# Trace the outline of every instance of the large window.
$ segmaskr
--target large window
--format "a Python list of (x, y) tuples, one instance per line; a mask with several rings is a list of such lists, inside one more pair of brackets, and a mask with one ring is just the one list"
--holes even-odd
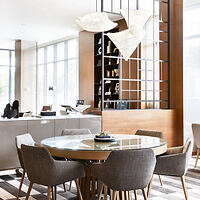
[(37, 111), (40, 112), (43, 105), (49, 105), (53, 107), (53, 110), (59, 111), (62, 104), (75, 105), (76, 101), (78, 98), (78, 38), (70, 40), (51, 45), (43, 47), (38, 49), (38, 58), (37, 81)]
[(199, 21), (200, 15), (200, 0), (184, 0), (183, 25), (183, 34), (184, 38), (183, 45), (183, 66), (184, 92), (184, 135), (185, 141), (188, 137), (193, 138), (192, 127), (192, 123), (199, 123), (200, 121), (199, 117), (200, 109), (200, 94), (199, 90), (200, 80), (200, 65), (199, 67), (200, 59), (199, 55), (200, 51), (200, 19)]
[(14, 99), (14, 88), (15, 70), (15, 54), (14, 50), (0, 49), (0, 113), (2, 114), (5, 107), (7, 103), (12, 103)]

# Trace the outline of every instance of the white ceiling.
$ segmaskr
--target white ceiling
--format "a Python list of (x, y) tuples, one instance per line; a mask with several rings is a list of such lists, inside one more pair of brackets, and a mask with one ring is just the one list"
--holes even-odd
[(96, 0), (0, 0), (0, 40), (5, 39), (13, 40), (18, 39), (26, 40), (31, 41), (36, 41), (40, 43), (44, 43), (50, 41), (76, 34), (78, 32), (78, 28), (75, 22), (76, 18), (90, 12), (95, 12)]

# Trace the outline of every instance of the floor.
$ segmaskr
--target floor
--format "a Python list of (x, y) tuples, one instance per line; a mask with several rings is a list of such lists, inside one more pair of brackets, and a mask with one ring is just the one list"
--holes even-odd
[[(149, 200), (184, 200), (184, 194), (182, 189), (181, 182), (179, 178), (171, 177), (161, 176), (163, 182), (163, 186), (161, 186), (158, 178), (155, 174), (154, 178), (151, 193)], [(0, 172), (0, 200), (12, 200), (16, 199), (16, 196), (19, 184), (20, 178), (16, 176), (15, 171), (11, 170), (12, 171), (8, 171)], [(190, 160), (190, 166), (185, 178), (190, 200), (200, 200), (200, 160), (196, 169), (194, 169), (195, 156)], [(35, 184), (32, 191), (30, 200), (46, 200), (46, 188), (42, 186)], [(76, 199), (76, 191), (74, 183), (73, 187), (71, 192), (63, 192), (62, 185), (58, 187), (58, 193), (57, 198), (58, 200), (69, 199)], [(27, 191), (29, 182), (26, 177), (26, 179), (22, 188), (21, 199), (25, 199), (25, 192)], [(138, 200), (143, 199), (142, 195), (140, 191), (138, 191)], [(68, 184), (67, 187), (68, 189)]]

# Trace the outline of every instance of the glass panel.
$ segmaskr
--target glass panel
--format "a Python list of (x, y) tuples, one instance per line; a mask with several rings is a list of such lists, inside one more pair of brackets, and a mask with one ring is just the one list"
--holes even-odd
[(38, 51), (38, 64), (43, 64), (44, 62), (44, 48), (39, 48)]
[(51, 63), (47, 65), (47, 105), (53, 105), (54, 89), (55, 89), (54, 86), (53, 81), (54, 67), (53, 63)]
[(37, 84), (37, 95), (38, 111), (40, 112), (42, 109), (43, 104), (44, 106), (44, 65), (39, 65), (38, 68)]
[(68, 104), (75, 106), (77, 98), (78, 98), (78, 93), (77, 95), (78, 88), (77, 71), (77, 60), (75, 59), (71, 60), (69, 60), (68, 63), (68, 89), (67, 93), (68, 99)]
[(8, 105), (9, 101), (9, 68), (7, 67), (0, 67), (0, 103), (1, 101), (0, 108), (0, 113), (3, 113), (3, 111), (7, 103)]
[(1, 50), (0, 51), (0, 65), (7, 65), (8, 67), (9, 63), (9, 51)]
[(64, 42), (57, 44), (57, 60), (64, 60)]
[(69, 40), (68, 43), (68, 58), (76, 58), (77, 57), (78, 49), (77, 39), (72, 39), (74, 40)]
[(50, 46), (48, 46), (47, 49), (47, 62), (53, 62), (54, 60), (54, 46), (52, 45)]
[(57, 65), (57, 83), (56, 94), (57, 102), (57, 106), (56, 110), (60, 110), (61, 107), (60, 107), (63, 103), (64, 105), (65, 100), (64, 102), (64, 61), (60, 62), (58, 62)]

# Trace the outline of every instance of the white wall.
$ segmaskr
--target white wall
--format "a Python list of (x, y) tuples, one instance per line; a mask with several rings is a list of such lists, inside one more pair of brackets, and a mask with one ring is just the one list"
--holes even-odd
[(184, 0), (184, 41), (183, 46), (184, 52), (183, 51), (184, 59), (184, 133), (185, 141), (188, 137), (192, 137), (192, 133), (191, 124), (195, 122), (200, 122), (200, 0)]

